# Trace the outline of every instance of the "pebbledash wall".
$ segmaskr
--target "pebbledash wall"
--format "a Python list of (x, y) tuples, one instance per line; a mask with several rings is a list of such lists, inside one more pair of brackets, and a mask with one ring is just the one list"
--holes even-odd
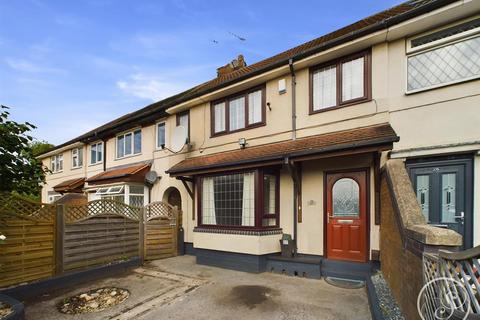
[[(410, 149), (418, 149), (416, 156), (448, 154), (480, 150), (480, 111), (480, 80), (474, 80), (411, 94), (406, 94), (406, 41), (412, 35), (436, 28), (480, 11), (480, 3), (460, 1), (389, 28), (308, 57), (295, 63), (296, 78), (297, 138), (384, 123), (390, 123), (400, 138), (399, 142), (394, 144), (394, 151), (400, 156)], [(119, 160), (115, 160), (115, 138), (109, 139), (106, 146), (106, 168), (112, 168), (121, 165), (143, 161), (152, 161), (152, 168), (162, 177), (153, 187), (151, 201), (164, 200), (165, 191), (170, 187), (176, 187), (181, 192), (185, 241), (199, 248), (261, 255), (279, 251), (278, 239), (281, 235), (261, 236), (232, 235), (192, 232), (198, 222), (197, 213), (192, 212), (193, 201), (180, 181), (169, 177), (165, 171), (185, 158), (239, 149), (238, 138), (246, 138), (248, 147), (291, 139), (291, 78), (288, 66), (283, 66), (168, 109), (169, 117), (157, 121), (166, 121), (166, 146), (170, 146), (177, 113), (190, 109), (190, 137), (192, 149), (176, 154), (156, 148), (156, 123), (142, 128), (142, 154)], [(372, 100), (365, 102), (316, 114), (309, 115), (309, 67), (324, 62), (363, 50), (371, 49), (372, 73)], [(298, 225), (298, 246), (301, 253), (323, 255), (323, 175), (325, 170), (358, 167), (372, 167), (372, 160), (364, 157), (347, 157), (340, 160), (318, 160), (305, 163), (302, 177), (303, 222)], [(210, 127), (210, 101), (262, 84), (266, 83), (266, 99), (272, 109), (266, 108), (266, 126), (211, 138)], [(88, 147), (84, 145), (84, 163), (82, 169), (70, 169), (71, 154), (69, 150), (64, 151), (64, 172), (49, 175), (42, 193), (44, 201), (54, 186), (63, 180), (84, 176), (88, 178), (102, 171), (103, 164), (90, 166)], [(280, 199), (280, 225), (285, 233), (293, 233), (292, 198), (293, 188), (291, 178), (284, 169), (281, 174)], [(380, 227), (373, 223), (374, 194), (373, 170), (370, 170), (371, 215), (370, 232), (370, 250), (378, 250)], [(480, 189), (480, 158), (478, 151), (475, 157), (474, 183), (475, 191)], [(474, 218), (474, 243), (480, 244), (480, 219)], [(278, 94), (278, 82), (285, 78), (287, 91), (283, 94)], [(474, 217), (478, 215), (480, 208), (480, 196), (474, 198)], [(44, 158), (44, 164), (50, 167), (50, 158)], [(382, 157), (382, 165), (387, 158), (386, 152)]]

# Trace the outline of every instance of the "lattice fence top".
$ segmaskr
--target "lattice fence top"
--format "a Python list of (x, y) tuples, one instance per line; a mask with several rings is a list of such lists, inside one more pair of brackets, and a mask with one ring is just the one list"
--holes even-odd
[(174, 214), (174, 208), (170, 205), (168, 203), (162, 202), (153, 202), (145, 206), (146, 213), (146, 217), (147, 221), (156, 218), (162, 218), (169, 219), (171, 220), (176, 218)]
[(102, 215), (116, 215), (125, 217), (132, 220), (138, 220), (141, 212), (141, 208), (137, 207), (133, 207), (125, 204), (121, 202), (113, 200), (101, 199), (103, 200), (95, 200), (90, 202), (86, 204), (78, 205), (65, 205), (65, 221), (70, 223), (87, 219), (97, 216)]
[(0, 219), (11, 218), (20, 218), (37, 220), (46, 221), (53, 221), (55, 216), (56, 206), (52, 204), (48, 204), (37, 202), (24, 198), (20, 196), (7, 193), (0, 193)]

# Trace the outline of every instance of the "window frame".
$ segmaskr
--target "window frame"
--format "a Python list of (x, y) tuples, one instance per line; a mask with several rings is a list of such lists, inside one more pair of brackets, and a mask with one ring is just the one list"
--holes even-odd
[(180, 112), (176, 114), (176, 127), (180, 126), (180, 118), (185, 115), (189, 116), (188, 117), (188, 126), (187, 130), (188, 134), (188, 140), (190, 143), (190, 131), (191, 121), (190, 114), (190, 110), (185, 110), (187, 111)]
[[(258, 168), (237, 170), (218, 172), (197, 176), (195, 179), (195, 183), (198, 187), (197, 200), (197, 209), (198, 227), (208, 229), (241, 230), (271, 230), (280, 229), (280, 167), (273, 167), (269, 168)], [(255, 218), (255, 226), (243, 226), (211, 224), (203, 224), (202, 219), (203, 205), (202, 207), (203, 187), (203, 179), (209, 177), (222, 176), (226, 175), (252, 173), (254, 173), (254, 182), (255, 206), (254, 210)], [(276, 175), (276, 185), (275, 200), (276, 214), (265, 214), (264, 209), (264, 196), (263, 175), (266, 174)], [(262, 220), (266, 218), (275, 218), (277, 223), (273, 226), (262, 226)]]
[[(72, 165), (72, 169), (76, 169), (84, 167), (83, 166), (83, 148), (79, 147), (71, 150), (71, 156), (72, 156), (71, 160)], [(74, 158), (77, 157), (77, 166), (74, 166)], [(76, 154), (74, 153), (76, 150)]]
[[(266, 125), (266, 84), (262, 84), (243, 91), (218, 99), (214, 100), (210, 102), (210, 107), (211, 137), (215, 137), (229, 134), (260, 127)], [(244, 110), (245, 114), (245, 126), (242, 128), (234, 130), (230, 130), (230, 101), (236, 99), (244, 97), (245, 103)], [(248, 123), (249, 111), (249, 102), (248, 95), (257, 91), (261, 91), (261, 121), (251, 124)], [(220, 103), (225, 103), (225, 129), (219, 132), (215, 132), (215, 105)]]
[[(59, 173), (63, 172), (64, 164), (63, 153), (61, 153), (51, 156), (50, 163), (50, 169), (52, 173)], [(61, 169), (57, 169), (59, 168), (60, 161), (61, 163)]]
[(409, 58), (439, 49), (448, 46), (463, 42), (469, 40), (480, 37), (480, 29), (476, 28), (468, 31), (450, 36), (421, 45), (411, 48), (411, 41), (421, 37), (441, 31), (460, 24), (459, 22), (458, 24), (451, 24), (435, 30), (431, 32), (423, 33), (406, 39), (407, 47), (405, 58), (404, 73), (405, 79), (404, 83), (405, 87), (405, 95), (409, 95), (445, 87), (475, 80), (480, 79), (480, 75), (476, 75), (461, 79), (442, 83), (422, 88), (408, 90)]
[[(167, 132), (166, 130), (167, 126), (166, 121), (163, 120), (161, 121), (156, 122), (155, 126), (156, 138), (156, 149), (159, 150), (165, 150), (166, 148), (166, 142)], [(163, 148), (160, 144), (159, 146), (159, 128), (162, 124), (164, 128), (164, 141)]]
[[(91, 143), (90, 146), (89, 150), (90, 160), (89, 165), (91, 166), (101, 164), (103, 163), (105, 157), (104, 150), (105, 152), (104, 142), (102, 141), (97, 141), (99, 142)], [(95, 162), (93, 162), (92, 153), (92, 149), (94, 145), (96, 148), (96, 157)], [(101, 145), (102, 157), (102, 158), (99, 162), (98, 157), (98, 145)]]
[[(142, 153), (142, 143), (143, 137), (142, 128), (134, 128), (134, 129), (127, 131), (124, 132), (115, 136), (115, 159), (117, 160), (135, 156), (143, 154)], [(124, 152), (123, 156), (119, 157), (118, 154), (118, 139), (123, 136), (123, 146)], [(131, 136), (131, 153), (127, 154), (125, 153), (126, 147), (126, 141), (125, 137), (130, 134)], [(136, 145), (135, 140), (135, 133), (138, 133), (136, 132), (140, 132), (140, 151), (137, 153), (135, 153), (135, 149)]]
[[(372, 85), (371, 87), (372, 77), (371, 50), (371, 48), (349, 55), (322, 63), (309, 68), (309, 115), (311, 115), (337, 109), (353, 105), (370, 101), (372, 98)], [(314, 88), (313, 79), (314, 73), (319, 70), (331, 66), (336, 66), (336, 103), (334, 106), (323, 108), (318, 110), (314, 110), (313, 92)], [(364, 58), (364, 72), (363, 76), (364, 96), (344, 101), (342, 101), (342, 68), (343, 64), (362, 57)]]

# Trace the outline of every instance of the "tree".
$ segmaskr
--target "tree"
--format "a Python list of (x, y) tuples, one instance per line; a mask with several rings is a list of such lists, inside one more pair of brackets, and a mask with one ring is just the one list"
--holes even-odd
[(41, 189), (41, 185), (45, 180), (45, 175), (48, 170), (42, 166), (41, 161), (35, 158), (34, 150), (31, 145), (34, 138), (28, 134), (37, 127), (28, 122), (22, 123), (18, 123), (9, 119), (8, 107), (1, 105), (0, 108), (0, 191), (7, 192), (15, 192), (26, 195), (33, 196), (38, 196)]
[(30, 147), (32, 148), (33, 155), (36, 156), (37, 156), (48, 151), (54, 147), (54, 145), (47, 142), (48, 141), (41, 140), (43, 141), (38, 140), (30, 143)]

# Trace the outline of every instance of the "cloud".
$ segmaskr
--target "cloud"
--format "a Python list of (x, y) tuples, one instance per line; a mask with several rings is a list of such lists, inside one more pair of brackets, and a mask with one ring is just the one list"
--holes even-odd
[(159, 77), (138, 73), (129, 77), (129, 80), (119, 80), (116, 84), (118, 88), (126, 94), (150, 101), (157, 101), (173, 95), (182, 91), (191, 86), (189, 83), (180, 81), (181, 82), (168, 81)]
[(18, 71), (30, 73), (62, 73), (62, 74), (66, 73), (66, 70), (58, 68), (47, 67), (28, 60), (22, 59), (15, 59), (7, 58), (5, 61), (8, 66), (13, 69)]

